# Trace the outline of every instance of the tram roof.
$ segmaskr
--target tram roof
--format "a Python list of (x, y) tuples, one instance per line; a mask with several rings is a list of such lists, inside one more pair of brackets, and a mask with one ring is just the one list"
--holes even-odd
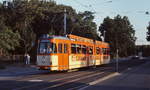
[(67, 40), (71, 40), (67, 37), (63, 36), (44, 36), (40, 38), (43, 39), (58, 39)]
[(67, 40), (71, 40), (67, 37), (63, 36), (51, 36), (48, 38), (53, 39), (60, 39)]
[(43, 39), (57, 39), (68, 40), (72, 40), (85, 42), (94, 43), (95, 42), (96, 44), (107, 45), (108, 45), (108, 43), (101, 41), (96, 41), (98, 40), (94, 41), (94, 40), (87, 38), (74, 35), (70, 35), (72, 34), (68, 35), (68, 37), (62, 36), (54, 36), (56, 35), (50, 36), (45, 36), (40, 38)]

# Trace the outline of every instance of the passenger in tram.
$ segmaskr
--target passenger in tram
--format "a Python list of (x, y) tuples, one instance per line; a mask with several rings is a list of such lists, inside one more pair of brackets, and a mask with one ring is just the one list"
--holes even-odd
[(49, 45), (47, 48), (47, 53), (52, 53), (52, 49)]

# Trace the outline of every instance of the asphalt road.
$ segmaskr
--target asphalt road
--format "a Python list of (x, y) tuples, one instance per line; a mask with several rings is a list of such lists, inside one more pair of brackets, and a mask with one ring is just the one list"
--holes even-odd
[[(8, 75), (8, 79), (5, 75), (0, 75), (0, 90), (71, 90), (84, 89), (84, 87), (86, 87), (90, 85), (90, 83), (93, 83), (98, 80), (105, 80), (105, 77), (108, 77), (116, 74), (115, 63), (110, 63), (112, 64), (97, 66), (99, 67), (92, 67), (81, 69), (77, 71), (69, 72), (58, 72), (36, 71), (35, 73), (35, 71), (24, 74), (23, 73), (18, 75), (19, 76), (15, 75), (14, 74), (12, 78), (11, 75)], [(135, 67), (138, 67), (148, 62), (150, 60), (144, 59), (142, 60), (131, 60), (123, 61), (119, 63), (119, 73), (127, 71)], [(102, 90), (104, 90), (103, 88)], [(4, 77), (6, 78), (3, 78)]]
[(80, 88), (79, 90), (150, 90), (150, 62), (148, 62), (146, 63), (141, 65), (137, 67), (135, 67), (124, 72), (119, 73), (112, 77), (107, 79), (108, 80), (100, 81), (94, 84), (90, 83), (88, 86)]

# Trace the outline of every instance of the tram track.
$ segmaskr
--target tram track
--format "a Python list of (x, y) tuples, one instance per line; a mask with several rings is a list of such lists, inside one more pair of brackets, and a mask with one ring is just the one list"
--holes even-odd
[[(47, 90), (51, 89), (56, 90), (60, 90), (61, 88), (66, 89), (70, 88), (68, 89), (70, 90), (72, 88), (77, 87), (82, 85), (83, 83), (84, 85), (89, 84), (87, 83), (94, 81), (97, 77), (97, 79), (100, 78), (104, 77), (105, 75), (109, 75), (110, 73), (105, 72), (102, 72), (94, 74), (88, 76), (79, 78), (72, 80), (59, 84), (52, 86), (47, 87), (43, 89), (39, 89), (42, 90)], [(73, 83), (75, 82), (81, 82), (79, 83)], [(81, 85), (79, 85), (80, 83)], [(92, 78), (94, 79), (91, 79)]]
[(97, 75), (100, 75), (104, 73), (105, 72), (101, 72), (99, 73), (93, 74), (82, 77), (71, 80), (64, 82), (56, 85), (50, 86), (39, 90), (46, 90), (58, 87), (62, 86), (66, 84), (68, 84), (74, 82), (79, 81), (83, 79), (87, 79)]
[[(76, 71), (70, 72), (47, 72), (35, 74), (27, 75), (20, 76), (18, 77), (14, 77), (8, 80), (24, 81), (25, 81), (33, 79), (37, 79), (51, 77), (58, 75), (58, 76), (67, 75), (74, 74), (72, 73), (76, 74), (89, 71), (94, 69), (89, 68), (91, 69), (89, 69), (85, 68), (87, 69), (82, 69), (82, 68)], [(98, 71), (101, 70), (99, 71), (104, 71), (109, 69), (113, 67), (98, 67)]]
[[(54, 72), (50, 73), (52, 72), (42, 73), (37, 75), (23, 76), (16, 78), (10, 80), (22, 81), (26, 81), (34, 79), (39, 79), (43, 78), (41, 79), (55, 76), (57, 75), (60, 79), (60, 76), (64, 77), (62, 76), (65, 75), (69, 75), (74, 74), (78, 74), (86, 72), (90, 71), (89, 72), (93, 70), (96, 72), (97, 71), (103, 71), (111, 69), (113, 67), (98, 67), (97, 69), (99, 70), (93, 69), (89, 68), (91, 69), (82, 69), (77, 71), (69, 72), (58, 72), (52, 73)], [(56, 77), (56, 79), (57, 79), (57, 78)]]
[(82, 75), (78, 75), (70, 77), (66, 79), (65, 77), (65, 79), (50, 81), (49, 82), (36, 85), (35, 86), (33, 85), (29, 87), (24, 87), (16, 89), (12, 89), (15, 90), (32, 90), (33, 87), (35, 90), (44, 90), (51, 89), (65, 85), (71, 83), (82, 80), (90, 78), (95, 76), (104, 74), (106, 72), (95, 72), (97, 73), (93, 72), (95, 73), (88, 73), (90, 74), (85, 73), (81, 76)]
[(71, 83), (71, 84), (66, 85), (59, 87), (56, 88), (58, 89), (59, 88), (63, 88), (67, 90), (76, 90), (82, 87), (89, 85), (89, 83), (90, 83), (104, 77), (114, 73), (115, 72), (107, 72), (105, 73), (101, 74), (103, 75), (97, 75), (89, 79), (80, 80), (81, 85), (80, 83), (80, 85)]
[[(67, 74), (66, 73), (67, 77), (65, 78), (60, 78), (60, 77), (57, 79), (51, 80), (53, 79), (48, 79), (45, 81), (43, 81), (49, 83), (60, 82), (64, 82), (69, 81), (69, 80), (78, 78), (82, 77), (93, 74), (99, 72), (99, 70), (94, 70), (96, 71), (90, 72), (92, 71), (88, 72), (83, 71), (85, 72), (77, 72), (79, 73), (75, 72), (70, 74), (77, 74), (72, 76)], [(42, 85), (46, 83), (37, 83), (39, 84), (35, 84), (22, 87), (13, 89), (14, 90), (20, 90), (30, 88), (34, 88), (32, 87), (36, 88), (38, 86), (39, 87), (40, 86), (44, 86)], [(48, 75), (48, 77), (49, 77), (49, 76)], [(64, 77), (65, 77), (65, 76), (64, 75)]]
[[(42, 85), (46, 83), (50, 83), (49, 82), (48, 80), (52, 81), (56, 79), (62, 78), (65, 79), (64, 77), (67, 77), (77, 74), (79, 75), (83, 73), (91, 72), (92, 75), (92, 71), (94, 74), (95, 72), (104, 71), (108, 69), (108, 67), (99, 67), (101, 68), (92, 69), (94, 68), (86, 69), (82, 69), (78, 71), (72, 72), (67, 73), (69, 72), (51, 73), (46, 73), (46, 75), (43, 73), (37, 76), (38, 75), (33, 76), (35, 75), (31, 76), (23, 77), (25, 76), (12, 80), (13, 79), (9, 80), (5, 80), (7, 81), (2, 80), (1, 82), (2, 82), (0, 86), (8, 86), (13, 89), (16, 88), (24, 87), (33, 86), (33, 85), (38, 86), (39, 84), (41, 85), (42, 83)], [(38, 80), (42, 79), (42, 80), (41, 82), (37, 82), (37, 78)], [(43, 80), (44, 79), (46, 80)]]

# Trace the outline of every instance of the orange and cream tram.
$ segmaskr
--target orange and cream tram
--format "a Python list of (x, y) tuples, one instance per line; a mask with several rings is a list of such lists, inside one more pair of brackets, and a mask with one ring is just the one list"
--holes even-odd
[(101, 41), (97, 41), (90, 39), (73, 35), (69, 35), (66, 37), (58, 36), (54, 36), (42, 38), (39, 39), (38, 44), (37, 64), (37, 66), (41, 69), (48, 69), (51, 71), (59, 71), (68, 70), (72, 69), (85, 67), (97, 65), (105, 64), (109, 63), (110, 59), (109, 50), (109, 44)]

